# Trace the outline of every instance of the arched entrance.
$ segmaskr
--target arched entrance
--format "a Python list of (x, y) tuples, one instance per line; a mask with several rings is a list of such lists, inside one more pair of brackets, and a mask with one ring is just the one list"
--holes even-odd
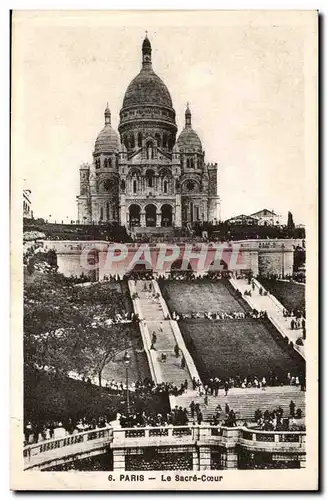
[(130, 227), (136, 226), (140, 226), (140, 206), (136, 205), (137, 204), (132, 204), (129, 208), (129, 221)]
[(161, 226), (166, 227), (172, 226), (172, 209), (171, 205), (167, 204), (164, 204), (161, 208)]
[(156, 206), (152, 204), (150, 204), (145, 207), (146, 225), (148, 227), (155, 227), (156, 225)]

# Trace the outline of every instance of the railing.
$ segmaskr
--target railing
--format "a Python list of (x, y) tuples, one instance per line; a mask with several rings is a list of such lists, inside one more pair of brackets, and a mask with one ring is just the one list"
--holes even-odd
[(285, 446), (282, 444), (298, 444), (298, 447), (305, 448), (305, 438), (306, 434), (305, 431), (274, 431), (246, 430), (242, 430), (240, 436), (243, 441), (248, 441), (256, 448), (258, 442), (260, 446), (263, 444), (268, 443), (269, 447), (279, 448), (279, 446)]
[[(64, 455), (68, 455), (70, 450), (71, 450), (72, 455), (77, 447), (83, 447), (83, 443), (85, 444), (85, 448), (88, 449), (98, 445), (100, 440), (105, 444), (113, 440), (113, 428), (106, 428), (102, 429), (99, 429), (83, 432), (69, 436), (61, 437), (63, 438), (52, 439), (38, 443), (25, 446), (23, 450), (23, 456), (28, 461), (32, 461), (36, 457), (40, 457), (40, 461), (42, 462), (42, 455), (45, 461), (47, 459), (46, 455), (54, 455), (59, 456)], [(62, 450), (62, 453), (58, 452), (58, 450)], [(57, 451), (57, 453), (53, 452)]]
[(23, 451), (25, 469), (32, 468), (40, 468), (44, 464), (49, 464), (54, 461), (63, 461), (74, 454), (92, 451), (98, 449), (106, 449), (108, 445), (112, 447), (151, 446), (172, 446), (184, 444), (199, 446), (206, 446), (216, 444), (220, 446), (234, 446), (238, 444), (247, 449), (265, 449), (277, 452), (292, 451), (305, 452), (305, 431), (267, 431), (253, 430), (242, 427), (230, 427), (203, 425), (194, 425), (192, 426), (173, 426), (130, 428), (110, 428), (98, 429), (56, 439), (49, 440), (36, 444), (26, 446)]

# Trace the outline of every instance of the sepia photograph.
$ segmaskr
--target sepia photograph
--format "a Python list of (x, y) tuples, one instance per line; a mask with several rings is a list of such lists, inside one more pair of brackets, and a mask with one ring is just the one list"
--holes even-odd
[(18, 490), (256, 490), (315, 490), (318, 486), (318, 444), (317, 151), (318, 11), (31, 11), (15, 10), (11, 18), (11, 271), (12, 275), (11, 354), (11, 488)]

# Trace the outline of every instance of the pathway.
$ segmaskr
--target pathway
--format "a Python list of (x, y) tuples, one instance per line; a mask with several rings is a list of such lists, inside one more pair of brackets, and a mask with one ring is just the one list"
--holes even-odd
[[(189, 387), (191, 387), (191, 377), (187, 364), (183, 370), (181, 367), (181, 356), (177, 359), (174, 353), (174, 348), (177, 342), (182, 352), (185, 348), (181, 343), (181, 339), (177, 339), (175, 334), (174, 323), (171, 319), (165, 319), (168, 312), (165, 308), (165, 303), (160, 293), (157, 283), (154, 281), (142, 281), (136, 280), (135, 285), (138, 296), (143, 322), (147, 327), (146, 331), (148, 336), (148, 345), (151, 345), (152, 334), (155, 333), (157, 338), (155, 346), (156, 351), (153, 351), (153, 358), (161, 375), (160, 378), (163, 382), (173, 382), (178, 386), (187, 379)], [(144, 290), (145, 282), (149, 287), (149, 283), (152, 283), (152, 291), (148, 292)], [(161, 361), (162, 352), (166, 354), (167, 358), (166, 362)], [(159, 292), (160, 298), (154, 299), (152, 295)]]

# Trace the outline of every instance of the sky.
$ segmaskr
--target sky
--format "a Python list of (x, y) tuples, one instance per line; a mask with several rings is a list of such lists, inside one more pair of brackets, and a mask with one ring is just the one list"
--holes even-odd
[(295, 223), (303, 223), (307, 208), (307, 187), (305, 171), (305, 126), (304, 27), (295, 16), (283, 23), (267, 17), (250, 21), (220, 14), (204, 17), (175, 12), (173, 18), (161, 13), (115, 14), (111, 11), (78, 13), (70, 12), (58, 13), (16, 12), (13, 30), (12, 120), (13, 168), (19, 170), (26, 185), (32, 192), (32, 207), (35, 216), (58, 221), (77, 219), (76, 197), (79, 191), (79, 167), (82, 162), (92, 162), (92, 152), (97, 135), (104, 125), (104, 110), (108, 101), (112, 116), (112, 126), (117, 129), (124, 94), (130, 82), (141, 69), (141, 45), (147, 29), (152, 46), (153, 69), (168, 86), (176, 113), (179, 133), (183, 127), (186, 102), (190, 103), (193, 127), (201, 138), (207, 161), (218, 163), (219, 173), (218, 189), (221, 199), (221, 216), (223, 220), (238, 214), (250, 214), (263, 208), (274, 209), (286, 222), (288, 209), (293, 212)]

